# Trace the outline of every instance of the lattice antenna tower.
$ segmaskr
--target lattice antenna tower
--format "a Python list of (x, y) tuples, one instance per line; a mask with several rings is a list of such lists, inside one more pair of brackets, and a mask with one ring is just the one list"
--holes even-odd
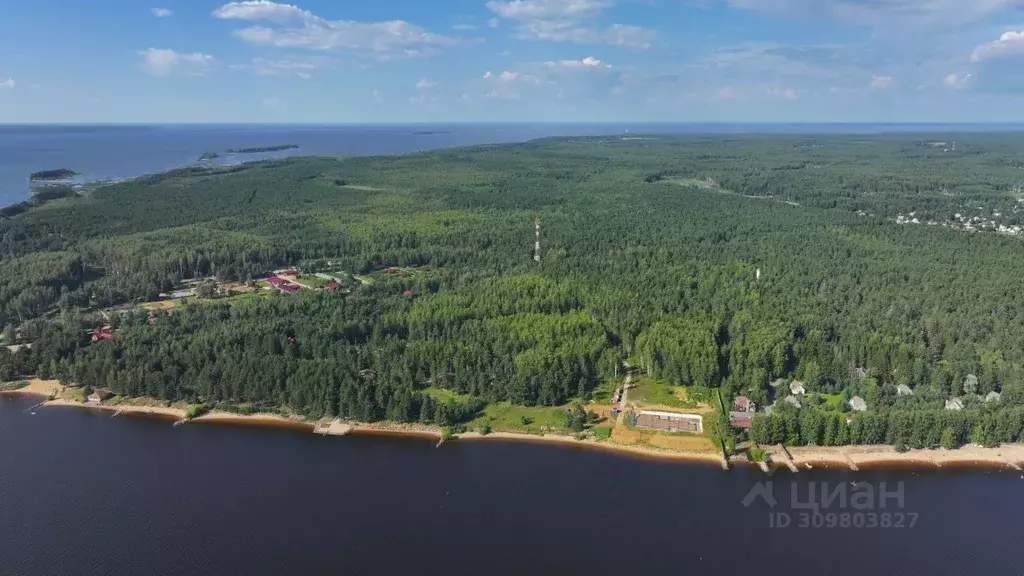
[(541, 253), (540, 234), (541, 226), (539, 218), (535, 218), (534, 222), (535, 226), (535, 247), (534, 260), (539, 263), (541, 259)]

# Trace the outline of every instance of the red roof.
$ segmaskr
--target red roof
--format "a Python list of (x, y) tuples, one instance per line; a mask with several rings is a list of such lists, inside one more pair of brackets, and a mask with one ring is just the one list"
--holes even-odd
[(410, 296), (414, 295), (414, 292), (411, 290), (406, 289), (403, 293), (404, 296)]
[(338, 287), (336, 282), (332, 281), (331, 281), (327, 283), (327, 288), (333, 290), (337, 288)]

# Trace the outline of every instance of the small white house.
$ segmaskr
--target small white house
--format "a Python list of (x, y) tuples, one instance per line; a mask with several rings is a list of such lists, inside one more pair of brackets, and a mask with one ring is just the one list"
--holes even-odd
[(802, 395), (806, 393), (806, 390), (802, 382), (797, 380), (793, 380), (790, 384), (790, 388), (791, 394), (796, 395)]
[(1001, 394), (998, 392), (992, 391), (987, 394), (985, 398), (985, 402), (999, 402), (1001, 398)]
[(954, 410), (958, 411), (963, 409), (964, 405), (963, 401), (959, 398), (950, 398), (945, 403), (945, 409), (950, 410)]
[(801, 406), (800, 400), (795, 396), (790, 395), (786, 397), (783, 401), (795, 407), (796, 408), (800, 408)]
[(897, 386), (897, 392), (899, 396), (906, 396), (913, 395), (913, 391), (910, 387), (905, 384), (901, 384)]
[(865, 400), (859, 396), (855, 396), (850, 399), (849, 403), (852, 410), (860, 412), (866, 411), (868, 407)]

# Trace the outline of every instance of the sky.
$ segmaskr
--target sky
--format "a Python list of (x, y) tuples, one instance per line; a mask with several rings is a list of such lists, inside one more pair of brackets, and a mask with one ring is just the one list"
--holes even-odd
[(373, 123), (412, 122), (1024, 122), (1024, 0), (297, 0), (298, 5), (261, 0), (231, 2), (198, 0), (0, 0), (0, 123), (211, 122)]

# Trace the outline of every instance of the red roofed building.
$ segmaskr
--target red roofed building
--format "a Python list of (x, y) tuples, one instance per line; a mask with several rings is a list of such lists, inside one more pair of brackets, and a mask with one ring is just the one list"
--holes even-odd
[(410, 297), (414, 295), (414, 291), (408, 289), (403, 292), (403, 296)]
[(755, 412), (758, 406), (752, 400), (745, 396), (739, 396), (734, 399), (734, 411), (743, 412)]
[(331, 290), (335, 290), (339, 287), (335, 281), (330, 281), (326, 286), (327, 289)]

